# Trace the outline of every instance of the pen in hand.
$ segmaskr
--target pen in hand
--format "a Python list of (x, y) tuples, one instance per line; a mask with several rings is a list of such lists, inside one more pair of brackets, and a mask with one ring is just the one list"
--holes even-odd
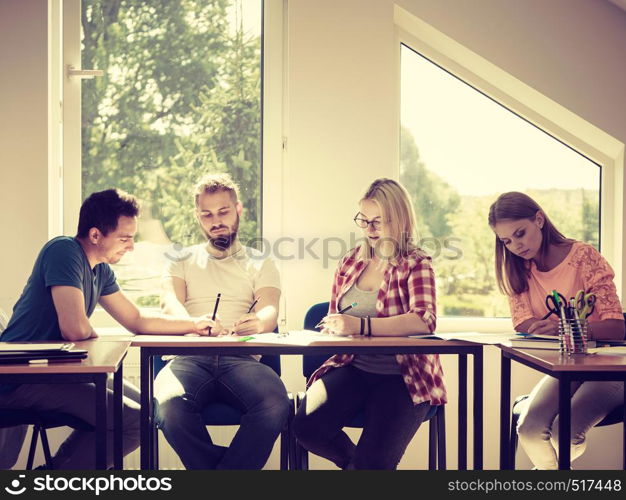
[(254, 301), (249, 308), (247, 312), (248, 313), (250, 313), (253, 309), (256, 304), (257, 304), (259, 299), (258, 298), (254, 300)]
[[(351, 309), (354, 307), (355, 307), (359, 304), (357, 302), (353, 302), (353, 303), (338, 311), (338, 314), (342, 314)], [(318, 328), (322, 326), (325, 318), (324, 318), (313, 328)]]
[(215, 321), (218, 308), (221, 296), (221, 293), (218, 293), (212, 316), (212, 320)]

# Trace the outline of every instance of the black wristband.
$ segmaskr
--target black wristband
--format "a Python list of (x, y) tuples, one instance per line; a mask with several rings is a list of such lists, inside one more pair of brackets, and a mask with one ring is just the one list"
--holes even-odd
[(364, 327), (365, 323), (364, 318), (361, 317), (360, 320), (360, 336), (363, 336), (364, 334)]
[(368, 314), (367, 318), (368, 326), (368, 336), (370, 337), (372, 336), (371, 323), (371, 318)]

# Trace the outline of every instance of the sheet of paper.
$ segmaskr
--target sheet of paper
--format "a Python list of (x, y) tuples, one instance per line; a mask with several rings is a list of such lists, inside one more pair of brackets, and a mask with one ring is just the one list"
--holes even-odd
[(589, 349), (588, 352), (593, 354), (616, 355), (626, 355), (626, 346), (614, 346), (610, 347), (604, 347)]
[(74, 343), (29, 343), (7, 342), (0, 342), (0, 351), (20, 351), (63, 350), (68, 350), (74, 347)]
[(436, 333), (432, 335), (413, 335), (409, 337), (419, 339), (426, 339), (431, 338), (443, 340), (461, 340), (490, 345), (499, 344), (506, 344), (508, 341), (519, 338), (515, 333), (490, 333), (468, 332), (457, 332), (453, 333)]

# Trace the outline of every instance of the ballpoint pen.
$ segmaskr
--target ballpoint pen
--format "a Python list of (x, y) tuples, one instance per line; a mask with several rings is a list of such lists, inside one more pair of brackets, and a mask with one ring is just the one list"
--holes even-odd
[(218, 293), (217, 296), (216, 302), (214, 308), (213, 314), (212, 316), (212, 320), (215, 321), (216, 316), (220, 300), (221, 296), (221, 293)]
[[(353, 303), (338, 311), (338, 314), (342, 314), (345, 312), (358, 305), (357, 302), (353, 302)], [(313, 328), (318, 328), (322, 326), (323, 324), (323, 318), (322, 320)]]
[(254, 307), (257, 303), (259, 299), (258, 298), (254, 300), (254, 301), (249, 308), (247, 312), (248, 313), (250, 313)]

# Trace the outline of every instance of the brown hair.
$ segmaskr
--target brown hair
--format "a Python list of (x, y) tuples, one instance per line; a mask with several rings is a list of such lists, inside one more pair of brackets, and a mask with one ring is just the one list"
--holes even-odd
[[(512, 221), (525, 219), (534, 220), (540, 210), (544, 216), (545, 221), (541, 229), (542, 235), (542, 242), (539, 251), (542, 258), (547, 255), (550, 245), (564, 245), (572, 242), (573, 240), (566, 238), (551, 222), (547, 215), (535, 201), (526, 194), (519, 192), (508, 192), (500, 195), (491, 206), (489, 211), (488, 222), (493, 230), (498, 222), (507, 220)], [(508, 250), (496, 234), (495, 241), (495, 269), (497, 282), (500, 290), (507, 295), (518, 294), (528, 290), (528, 283), (529, 267), (527, 261)]]
[(195, 185), (193, 191), (195, 205), (197, 208), (199, 196), (205, 193), (210, 194), (221, 191), (224, 191), (229, 193), (233, 202), (236, 204), (239, 198), (239, 187), (232, 179), (228, 173), (211, 173), (203, 176)]

